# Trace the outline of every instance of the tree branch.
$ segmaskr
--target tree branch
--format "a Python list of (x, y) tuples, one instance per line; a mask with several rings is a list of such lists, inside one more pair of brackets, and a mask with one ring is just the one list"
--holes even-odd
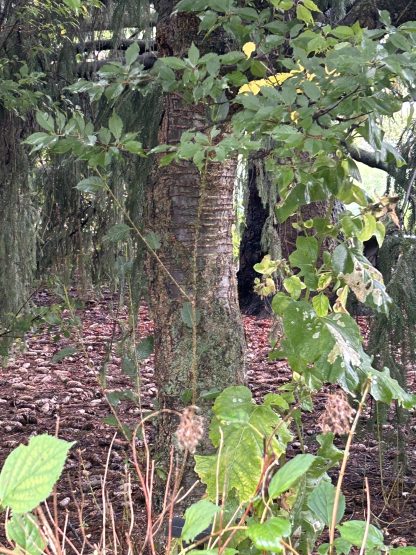
[(360, 162), (370, 167), (384, 171), (390, 174), (390, 175), (394, 175), (392, 168), (387, 162), (379, 160), (374, 153), (367, 150), (356, 147), (357, 146), (347, 145), (347, 148), (350, 154), (355, 161)]
[(150, 49), (154, 50), (155, 46), (153, 42), (149, 42), (141, 40), (130, 39), (126, 39), (119, 41), (112, 39), (101, 39), (103, 40), (89, 41), (84, 42), (76, 45), (77, 52), (103, 51), (104, 50), (126, 50), (131, 45), (135, 43), (139, 45), (140, 50), (140, 54), (143, 54)]
[[(89, 79), (96, 73), (105, 65), (119, 60), (108, 58), (109, 59), (86, 62), (78, 63), (77, 70), (77, 75), (82, 78)], [(145, 70), (151, 69), (154, 65), (157, 59), (157, 52), (147, 52), (138, 56), (137, 61), (142, 64)]]

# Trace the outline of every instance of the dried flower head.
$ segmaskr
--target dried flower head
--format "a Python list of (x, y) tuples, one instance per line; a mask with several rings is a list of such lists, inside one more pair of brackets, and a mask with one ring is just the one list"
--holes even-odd
[(319, 418), (318, 423), (323, 433), (330, 432), (340, 435), (349, 433), (351, 424), (355, 411), (349, 404), (345, 394), (340, 391), (329, 395), (328, 394), (325, 410)]
[(179, 425), (175, 434), (179, 445), (182, 450), (187, 450), (191, 453), (195, 452), (196, 448), (202, 437), (204, 432), (204, 421), (203, 417), (196, 414), (197, 406), (189, 406), (184, 409), (181, 415)]

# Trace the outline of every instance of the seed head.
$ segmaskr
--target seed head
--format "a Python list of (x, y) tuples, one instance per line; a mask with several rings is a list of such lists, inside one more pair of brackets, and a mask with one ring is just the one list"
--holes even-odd
[(350, 430), (350, 425), (353, 419), (354, 409), (350, 406), (344, 393), (339, 391), (328, 395), (324, 411), (319, 418), (318, 423), (324, 433), (328, 432), (332, 432), (336, 435), (348, 434)]
[(175, 434), (180, 448), (189, 451), (190, 453), (194, 453), (198, 444), (203, 436), (204, 430), (204, 421), (203, 417), (196, 414), (197, 406), (191, 406), (184, 409), (181, 415), (179, 425)]

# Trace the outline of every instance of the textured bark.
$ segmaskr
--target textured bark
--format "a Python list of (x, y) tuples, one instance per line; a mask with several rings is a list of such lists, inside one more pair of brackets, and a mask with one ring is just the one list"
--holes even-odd
[(389, 12), (394, 25), (399, 25), (409, 21), (416, 20), (416, 2), (412, 0), (357, 0), (339, 24), (350, 25), (359, 20), (362, 26), (370, 28), (374, 28), (378, 26), (379, 18), (379, 11), (385, 10)]
[(5, 323), (8, 319), (7, 314), (16, 312), (24, 303), (28, 296), (29, 290), (33, 276), (35, 261), (35, 244), (34, 213), (31, 204), (27, 158), (23, 148), (20, 143), (24, 137), (24, 122), (20, 119), (0, 107), (0, 323)]
[[(197, 252), (197, 305), (201, 318), (198, 328), (198, 391), (220, 388), (244, 379), (242, 328), (237, 304), (235, 270), (232, 257), (231, 227), (233, 220), (233, 195), (235, 172), (235, 161), (229, 161), (222, 164), (210, 163), (205, 183), (201, 183), (201, 176), (193, 164), (186, 162), (178, 163), (155, 171), (151, 193), (151, 207), (150, 220), (153, 229), (159, 233), (162, 239), (162, 246), (159, 252), (163, 262), (180, 286), (192, 297), (193, 267), (193, 256), (196, 233), (199, 233)], [(191, 331), (182, 321), (180, 312), (185, 300), (176, 286), (156, 262), (152, 261), (149, 284), (153, 311), (155, 316), (155, 368), (160, 397), (163, 405), (171, 408), (181, 406), (178, 397), (191, 387), (190, 373), (192, 360)], [(183, 131), (192, 127), (203, 127), (205, 120), (202, 111), (183, 106), (178, 96), (170, 95), (165, 99), (165, 110), (160, 135), (160, 143), (175, 143)], [(199, 231), (197, 231), (199, 209), (200, 213)]]
[[(244, 382), (244, 336), (237, 299), (236, 270), (233, 261), (231, 230), (233, 219), (233, 195), (237, 163), (233, 160), (222, 163), (209, 163), (208, 170), (202, 177), (193, 163), (185, 161), (162, 167), (155, 166), (149, 190), (148, 215), (149, 227), (160, 235), (161, 247), (157, 252), (166, 268), (189, 298), (195, 298), (199, 317), (196, 341), (196, 367), (193, 356), (194, 339), (193, 330), (184, 323), (181, 314), (186, 298), (156, 260), (149, 255), (148, 266), (150, 305), (155, 321), (155, 377), (160, 407), (178, 410), (190, 404), (192, 397), (207, 415), (207, 403), (199, 397), (203, 393), (212, 390), (220, 390), (229, 385)], [(156, 2), (159, 18), (156, 40), (160, 54), (183, 55), (194, 40), (202, 50), (213, 46), (202, 42), (197, 34), (198, 21), (194, 16), (186, 14), (170, 17), (173, 2)], [(204, 129), (208, 122), (203, 106), (184, 105), (178, 96), (171, 94), (164, 98), (163, 114), (159, 134), (159, 143), (176, 144), (183, 132), (192, 129)], [(166, 455), (179, 419), (164, 414), (159, 421), (157, 451), (162, 461), (166, 464)], [(194, 479), (192, 473), (185, 472), (185, 484)], [(205, 452), (206, 439), (198, 451)]]

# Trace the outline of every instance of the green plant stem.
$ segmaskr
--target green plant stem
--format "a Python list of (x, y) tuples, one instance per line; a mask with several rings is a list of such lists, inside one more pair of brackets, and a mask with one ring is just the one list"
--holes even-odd
[(340, 471), (335, 492), (333, 512), (332, 513), (331, 524), (329, 532), (329, 555), (333, 555), (334, 549), (334, 543), (335, 531), (337, 520), (337, 515), (341, 492), (341, 489), (346, 469), (350, 451), (356, 428), (364, 407), (365, 401), (370, 389), (371, 381), (369, 378), (365, 385), (359, 405), (353, 422), (349, 432), (345, 448)]
[(363, 538), (362, 544), (360, 550), (359, 555), (364, 555), (369, 531), (371, 515), (371, 502), (369, 486), (368, 478), (366, 476), (365, 478), (366, 497), (367, 503), (367, 510), (366, 525)]
[[(173, 276), (154, 249), (151, 247), (146, 238), (131, 218), (128, 213), (114, 194), (110, 187), (107, 184), (106, 189), (110, 195), (130, 224), (138, 236), (144, 244), (149, 252), (156, 260), (162, 269), (172, 282), (176, 286), (183, 297), (188, 301), (192, 303), (193, 298), (186, 293), (186, 292)], [(98, 175), (105, 181), (104, 177), (100, 174)]]

